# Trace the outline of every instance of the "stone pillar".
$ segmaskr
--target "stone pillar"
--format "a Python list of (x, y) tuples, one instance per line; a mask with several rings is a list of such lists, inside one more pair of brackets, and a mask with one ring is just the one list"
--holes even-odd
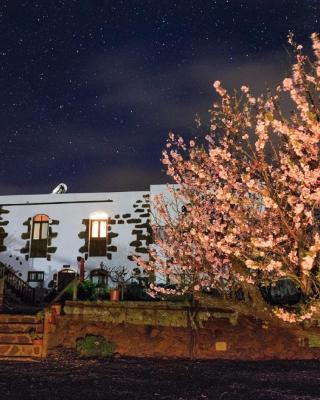
[(5, 283), (5, 279), (4, 277), (0, 279), (0, 312), (2, 312), (4, 308), (4, 289)]
[(43, 323), (43, 339), (42, 352), (42, 356), (43, 358), (47, 357), (49, 340), (49, 337), (52, 332), (52, 315), (50, 311), (51, 310), (45, 309), (45, 311)]
[(73, 285), (73, 292), (72, 299), (73, 301), (77, 301), (78, 284), (78, 282), (75, 278)]

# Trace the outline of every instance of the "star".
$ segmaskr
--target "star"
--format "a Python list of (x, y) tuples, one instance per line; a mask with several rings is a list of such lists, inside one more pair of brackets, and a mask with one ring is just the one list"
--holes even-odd
[[(319, 30), (320, 3), (316, 0), (307, 0), (303, 6), (297, 0), (283, 0), (278, 2), (246, 1), (219, 0), (199, 2), (149, 2), (143, 0), (139, 2), (113, 1), (108, 2), (52, 1), (39, 1), (3, 2), (0, 8), (0, 19), (2, 30), (0, 38), (0, 60), (1, 148), (0, 171), (3, 194), (28, 190), (32, 193), (35, 186), (46, 192), (53, 186), (58, 175), (66, 182), (70, 179), (73, 191), (94, 191), (147, 189), (151, 183), (167, 182), (159, 159), (169, 131), (176, 131), (188, 137), (204, 134), (209, 125), (207, 110), (214, 100), (212, 82), (219, 79), (228, 86), (236, 88), (248, 83), (262, 91), (267, 84), (276, 85), (275, 79), (281, 80), (289, 67), (286, 39), (289, 29), (296, 33), (298, 41), (307, 48), (311, 32)], [(106, 164), (113, 175), (107, 181), (101, 177), (94, 179)], [(125, 187), (121, 186), (121, 172), (128, 168), (132, 177)], [(28, 187), (21, 173), (27, 164)], [(194, 122), (197, 113), (201, 120), (201, 129)]]

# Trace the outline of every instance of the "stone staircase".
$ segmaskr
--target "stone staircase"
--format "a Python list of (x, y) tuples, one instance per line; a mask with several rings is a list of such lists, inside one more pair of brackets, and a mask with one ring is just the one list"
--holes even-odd
[(39, 360), (43, 355), (43, 322), (37, 320), (36, 316), (28, 315), (20, 315), (0, 314), (0, 360), (17, 360), (24, 361)]

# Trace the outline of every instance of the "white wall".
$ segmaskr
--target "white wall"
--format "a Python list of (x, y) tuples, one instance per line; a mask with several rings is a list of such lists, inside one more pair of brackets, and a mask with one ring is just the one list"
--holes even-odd
[[(150, 192), (133, 192), (66, 194), (33, 195), (15, 196), (0, 196), (0, 205), (3, 205), (3, 209), (8, 210), (9, 214), (1, 214), (2, 219), (9, 221), (8, 225), (2, 226), (9, 235), (3, 240), (7, 250), (0, 253), (0, 261), (9, 264), (18, 272), (22, 274), (22, 278), (26, 281), (28, 270), (44, 271), (46, 284), (51, 280), (54, 273), (61, 269), (64, 264), (68, 264), (77, 268), (77, 256), (84, 256), (79, 251), (80, 247), (84, 245), (84, 240), (78, 237), (79, 232), (84, 231), (86, 226), (82, 224), (82, 219), (89, 219), (91, 213), (98, 212), (106, 212), (112, 219), (116, 215), (131, 214), (131, 218), (139, 218), (139, 213), (135, 212), (146, 200), (145, 196)], [(26, 241), (20, 237), (28, 228), (22, 223), (37, 214), (46, 214), (51, 219), (58, 220), (60, 224), (52, 226), (53, 231), (58, 233), (57, 237), (52, 239), (52, 246), (58, 248), (49, 261), (45, 258), (25, 259), (25, 254), (21, 254), (20, 250), (25, 246)], [(118, 266), (123, 265), (131, 269), (137, 265), (128, 259), (128, 255), (135, 253), (134, 248), (129, 246), (132, 241), (136, 240), (136, 236), (131, 234), (136, 224), (128, 224), (127, 219), (124, 224), (118, 224), (112, 225), (112, 231), (120, 235), (112, 240), (112, 245), (117, 246), (117, 252), (112, 253), (112, 261), (104, 257), (90, 257), (86, 264), (87, 271), (98, 267), (102, 260), (109, 266)], [(133, 207), (137, 200), (144, 202)], [(88, 203), (69, 203), (67, 202), (83, 201)], [(141, 222), (146, 222), (149, 217), (144, 217)], [(97, 202), (109, 199), (113, 202)], [(48, 204), (56, 201), (59, 204)]]

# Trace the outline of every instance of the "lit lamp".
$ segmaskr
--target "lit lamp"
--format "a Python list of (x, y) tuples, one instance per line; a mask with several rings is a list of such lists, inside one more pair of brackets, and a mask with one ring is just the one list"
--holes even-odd
[(109, 271), (102, 267), (104, 266), (102, 262), (100, 265), (100, 268), (97, 268), (91, 271), (90, 274), (90, 278), (91, 282), (95, 284), (99, 287), (108, 287), (108, 283)]
[(94, 212), (89, 215), (89, 219), (92, 220), (107, 220), (109, 216), (108, 215), (106, 212), (102, 211), (96, 211)]

